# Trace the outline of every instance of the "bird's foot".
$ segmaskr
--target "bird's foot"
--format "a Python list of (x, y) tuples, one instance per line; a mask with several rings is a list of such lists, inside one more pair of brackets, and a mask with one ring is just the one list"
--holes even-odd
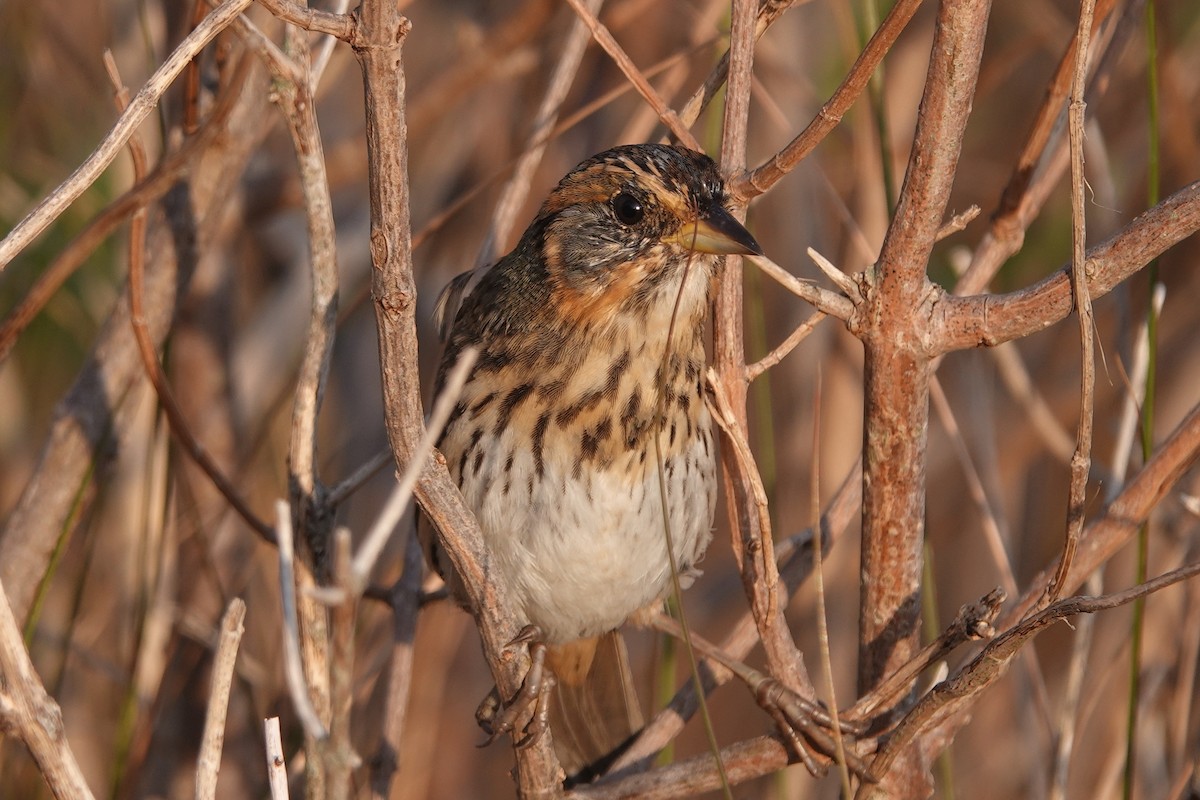
[(812, 775), (819, 776), (825, 773), (827, 766), (817, 761), (817, 754), (836, 760), (843, 758), (851, 771), (868, 782), (876, 782), (867, 765), (851, 745), (854, 738), (864, 733), (867, 727), (861, 722), (835, 717), (822, 705), (799, 695), (772, 677), (750, 670), (753, 674), (743, 677), (758, 703), (774, 720), (781, 735), (790, 749)]
[(476, 721), (489, 736), (479, 747), (487, 746), (506, 733), (520, 732), (516, 742), (517, 747), (526, 747), (541, 738), (549, 727), (549, 700), (556, 682), (553, 673), (545, 667), (546, 646), (541, 640), (541, 632), (536, 626), (528, 625), (506, 646), (510, 648), (521, 645), (528, 645), (530, 665), (519, 691), (506, 705), (502, 703), (497, 689), (493, 689), (476, 710)]

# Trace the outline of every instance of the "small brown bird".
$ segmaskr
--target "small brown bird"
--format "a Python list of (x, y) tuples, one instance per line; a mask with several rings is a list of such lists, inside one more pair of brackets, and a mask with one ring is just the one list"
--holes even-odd
[[(704, 394), (705, 355), (702, 330), (720, 254), (762, 254), (758, 243), (731, 214), (720, 171), (707, 155), (663, 144), (612, 148), (581, 163), (558, 183), (513, 251), (479, 277), (466, 272), (448, 286), (438, 312), (476, 280), (454, 317), (437, 380), (438, 389), (465, 346), (478, 346), (481, 352), (439, 444), (451, 473), (477, 517), (489, 549), (490, 578), (506, 585), (516, 617), (536, 628), (562, 696), (587, 679), (598, 640), (621, 625), (631, 614), (662, 600), (671, 590), (671, 569), (665, 535), (668, 529), (685, 586), (710, 539), (715, 496), (715, 444)], [(603, 734), (582, 749), (610, 749), (638, 723), (634, 707), (616, 740)], [(457, 595), (463, 595), (447, 559), (433, 546), (430, 559)], [(553, 721), (551, 725), (557, 746), (575, 723)], [(600, 753), (572, 755), (568, 773)], [(660, 458), (666, 497), (660, 493)]]

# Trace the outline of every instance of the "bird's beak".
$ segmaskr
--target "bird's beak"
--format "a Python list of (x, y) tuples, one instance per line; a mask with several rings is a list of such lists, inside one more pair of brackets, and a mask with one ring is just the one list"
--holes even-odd
[(700, 253), (724, 255), (763, 255), (763, 250), (748, 230), (723, 208), (718, 206), (709, 210), (695, 221), (684, 225), (678, 232), (666, 238), (666, 240)]

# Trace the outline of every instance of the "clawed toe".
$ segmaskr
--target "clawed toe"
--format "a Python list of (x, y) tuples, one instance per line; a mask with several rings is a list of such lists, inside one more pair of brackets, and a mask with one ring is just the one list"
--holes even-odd
[[(495, 687), (481, 703), (476, 712), (477, 723), (488, 735), (487, 739), (478, 746), (485, 747), (504, 734), (520, 731), (515, 746), (522, 748), (529, 746), (541, 738), (549, 727), (549, 699), (555, 685), (554, 674), (545, 668), (546, 646), (540, 640), (541, 633), (534, 625), (525, 627), (507, 646), (529, 645), (530, 665), (519, 691), (508, 704), (503, 704)], [(527, 716), (527, 720), (518, 728), (518, 723)]]
[[(834, 717), (824, 707), (797, 694), (770, 677), (762, 676), (750, 686), (758, 703), (775, 721), (781, 735), (796, 756), (815, 777), (827, 771), (825, 765), (817, 762), (815, 752), (836, 760), (839, 750), (834, 733), (851, 739), (865, 733), (865, 726), (860, 722)], [(866, 763), (851, 747), (844, 746), (840, 749), (850, 770), (866, 781), (876, 782)]]

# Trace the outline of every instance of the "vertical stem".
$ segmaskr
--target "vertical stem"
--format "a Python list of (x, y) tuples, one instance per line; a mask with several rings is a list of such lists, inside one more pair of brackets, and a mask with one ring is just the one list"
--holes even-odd
[[(1147, 208), (1158, 204), (1160, 195), (1159, 104), (1157, 60), (1156, 0), (1147, 0), (1145, 12), (1145, 27), (1147, 50), (1148, 129), (1148, 169)], [(1140, 696), (1140, 670), (1144, 632), (1145, 598), (1137, 598), (1132, 609), (1128, 707), (1126, 725), (1125, 765), (1123, 779), (1123, 798), (1133, 798), (1136, 773), (1136, 751), (1138, 707)], [(1149, 285), (1146, 326), (1148, 351), (1141, 419), (1141, 449), (1144, 462), (1149, 460), (1153, 450), (1153, 441), (1158, 331), (1157, 287), (1159, 283), (1157, 259), (1150, 263), (1147, 272)], [(1145, 523), (1139, 528), (1137, 544), (1136, 583), (1146, 582), (1148, 568), (1149, 524)]]
[[(722, 449), (724, 466), (723, 477), (734, 541), (733, 548), (773, 675), (794, 690), (810, 696), (814, 693), (801, 659), (784, 622), (777, 599), (777, 572), (773, 561), (769, 530), (765, 530), (755, 509), (750, 476), (745, 474), (727, 439)], [(714, 308), (714, 368), (733, 417), (728, 421), (744, 433), (748, 429), (746, 407), (748, 390), (743, 323), (743, 292), (741, 260), (730, 256), (721, 271)], [(722, 167), (729, 175), (744, 171), (757, 6), (748, 0), (736, 0), (731, 13), (730, 65), (727, 85), (721, 155)]]
[[(405, 116), (405, 77), (400, 53), (411, 25), (390, 0), (364, 0), (357, 13), (357, 29), (351, 40), (364, 76), (369, 193), (371, 206), (370, 247), (373, 268), (372, 289), (378, 333), (385, 419), (392, 451), (401, 467), (413, 458), (424, 430), (418, 365), (407, 159), (407, 126)], [(487, 582), (480, 567), (484, 550), (477, 522), (464, 505), (445, 468), (431, 458), (416, 492), (423, 509), (442, 529), (444, 543), (469, 596), (485, 654), (502, 696), (512, 697), (521, 685), (522, 662), (505, 649), (517, 631), (515, 621), (504, 615), (509, 606), (501, 584)], [(546, 736), (516, 751), (518, 792), (522, 798), (552, 797), (560, 793), (558, 764)]]
[(923, 558), (926, 452), (930, 367), (926, 318), (920, 310), (929, 307), (936, 296), (925, 271), (952, 184), (974, 92), (990, 3), (986, 0), (945, 0), (940, 8), (912, 152), (893, 222), (884, 242), (876, 272), (869, 278), (861, 320), (865, 353), (864, 490), (859, 689), (864, 694), (914, 653), (919, 645), (920, 585)]

